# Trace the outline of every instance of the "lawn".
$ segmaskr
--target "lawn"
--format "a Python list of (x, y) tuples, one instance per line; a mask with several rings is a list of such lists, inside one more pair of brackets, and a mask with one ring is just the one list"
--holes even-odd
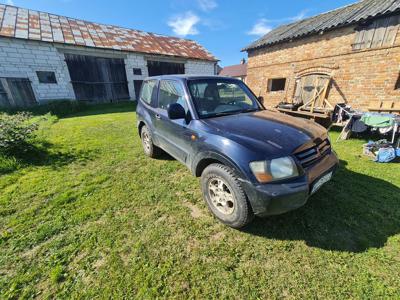
[[(0, 298), (119, 298), (297, 298), (400, 298), (400, 163), (378, 164), (361, 155), (364, 140), (358, 139), (335, 143), (334, 147), (341, 160), (341, 167), (334, 180), (325, 186), (301, 209), (279, 216), (256, 220), (244, 230), (240, 231), (223, 226), (210, 215), (201, 196), (198, 178), (193, 177), (186, 168), (166, 155), (156, 160), (145, 157), (136, 130), (136, 118), (132, 104), (119, 104), (89, 107), (80, 113), (59, 119), (51, 118), (43, 123), (34, 153), (12, 158), (0, 157)], [(338, 134), (333, 131), (331, 139), (335, 140)]]

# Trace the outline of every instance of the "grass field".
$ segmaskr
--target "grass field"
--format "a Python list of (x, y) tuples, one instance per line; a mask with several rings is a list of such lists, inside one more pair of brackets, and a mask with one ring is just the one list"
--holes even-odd
[[(201, 196), (198, 180), (181, 164), (167, 156), (157, 160), (144, 157), (136, 130), (134, 107), (128, 104), (91, 107), (76, 115), (57, 120), (51, 118), (43, 124), (33, 154), (21, 155), (16, 158), (0, 157), (0, 298), (109, 298), (233, 298), (237, 299), (262, 298), (400, 298), (400, 163), (378, 164), (361, 155), (361, 145), (366, 141), (358, 139), (335, 143), (334, 147), (341, 159), (341, 167), (336, 177), (311, 198), (305, 207), (290, 213), (265, 219), (258, 219), (243, 231), (233, 230), (218, 223), (208, 212)], [(338, 133), (332, 133), (333, 141)]]

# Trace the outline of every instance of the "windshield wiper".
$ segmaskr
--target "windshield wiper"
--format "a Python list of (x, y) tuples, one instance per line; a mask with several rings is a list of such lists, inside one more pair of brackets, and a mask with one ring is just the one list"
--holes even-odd
[(245, 109), (240, 111), (240, 113), (245, 113), (259, 111), (259, 108), (252, 108), (250, 109)]

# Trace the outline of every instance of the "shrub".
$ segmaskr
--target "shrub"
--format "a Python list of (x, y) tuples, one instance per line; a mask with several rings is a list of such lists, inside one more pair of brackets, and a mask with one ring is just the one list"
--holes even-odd
[(23, 112), (11, 115), (4, 113), (0, 113), (0, 151), (5, 152), (13, 151), (18, 150), (25, 150), (29, 144), (29, 140), (35, 135), (35, 132), (38, 128), (38, 124), (31, 121), (31, 114)]

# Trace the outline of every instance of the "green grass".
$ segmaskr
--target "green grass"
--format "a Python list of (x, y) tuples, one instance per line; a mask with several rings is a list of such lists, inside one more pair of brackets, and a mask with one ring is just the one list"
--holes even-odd
[[(243, 231), (233, 230), (218, 223), (208, 212), (201, 196), (199, 182), (184, 166), (166, 156), (155, 161), (144, 156), (136, 130), (136, 119), (133, 106), (129, 104), (92, 106), (76, 115), (45, 123), (35, 144), (34, 152), (12, 158), (0, 157), (0, 298), (113, 298), (266, 298), (400, 298), (400, 167), (398, 163), (378, 164), (361, 155), (363, 140), (357, 139), (336, 143), (334, 147), (341, 160), (341, 167), (334, 180), (322, 188), (303, 208), (281, 216), (259, 219)], [(332, 139), (339, 135), (333, 131)]]

